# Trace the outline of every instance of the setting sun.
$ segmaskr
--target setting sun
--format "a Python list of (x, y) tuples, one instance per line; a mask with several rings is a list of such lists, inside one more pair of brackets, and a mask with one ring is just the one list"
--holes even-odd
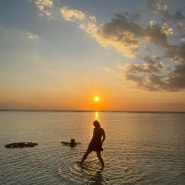
[(95, 102), (97, 102), (101, 99), (97, 96), (95, 96), (94, 99)]

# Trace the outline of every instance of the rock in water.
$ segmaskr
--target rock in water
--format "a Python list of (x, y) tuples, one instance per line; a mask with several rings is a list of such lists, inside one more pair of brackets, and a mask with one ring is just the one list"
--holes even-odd
[(20, 148), (29, 147), (33, 147), (39, 144), (35, 143), (29, 142), (20, 142), (18, 143), (11, 143), (4, 146), (7, 148)]

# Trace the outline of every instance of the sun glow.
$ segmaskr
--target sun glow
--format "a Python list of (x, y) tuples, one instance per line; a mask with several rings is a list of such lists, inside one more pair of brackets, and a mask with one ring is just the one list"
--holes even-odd
[(100, 100), (99, 96), (95, 96), (94, 99), (95, 102), (99, 102)]

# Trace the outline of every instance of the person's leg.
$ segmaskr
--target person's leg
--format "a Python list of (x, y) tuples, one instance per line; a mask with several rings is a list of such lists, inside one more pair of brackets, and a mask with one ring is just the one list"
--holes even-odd
[(97, 155), (98, 158), (102, 166), (102, 170), (104, 167), (104, 162), (101, 156), (101, 151), (96, 151)]
[(82, 159), (80, 163), (82, 164), (89, 154), (90, 152), (91, 154), (91, 150), (87, 150)]

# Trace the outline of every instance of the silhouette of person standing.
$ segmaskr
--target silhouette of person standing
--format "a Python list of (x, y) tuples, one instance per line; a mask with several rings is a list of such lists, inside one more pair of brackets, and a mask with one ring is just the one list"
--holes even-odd
[(104, 162), (101, 156), (101, 151), (103, 151), (102, 144), (104, 142), (105, 138), (105, 134), (104, 129), (100, 127), (100, 124), (97, 120), (93, 122), (94, 127), (95, 127), (94, 129), (93, 136), (88, 146), (87, 150), (84, 155), (80, 163), (81, 164), (83, 164), (84, 161), (87, 157), (92, 151), (96, 151), (97, 156), (100, 162), (102, 167), (101, 169), (105, 168), (104, 167)]

